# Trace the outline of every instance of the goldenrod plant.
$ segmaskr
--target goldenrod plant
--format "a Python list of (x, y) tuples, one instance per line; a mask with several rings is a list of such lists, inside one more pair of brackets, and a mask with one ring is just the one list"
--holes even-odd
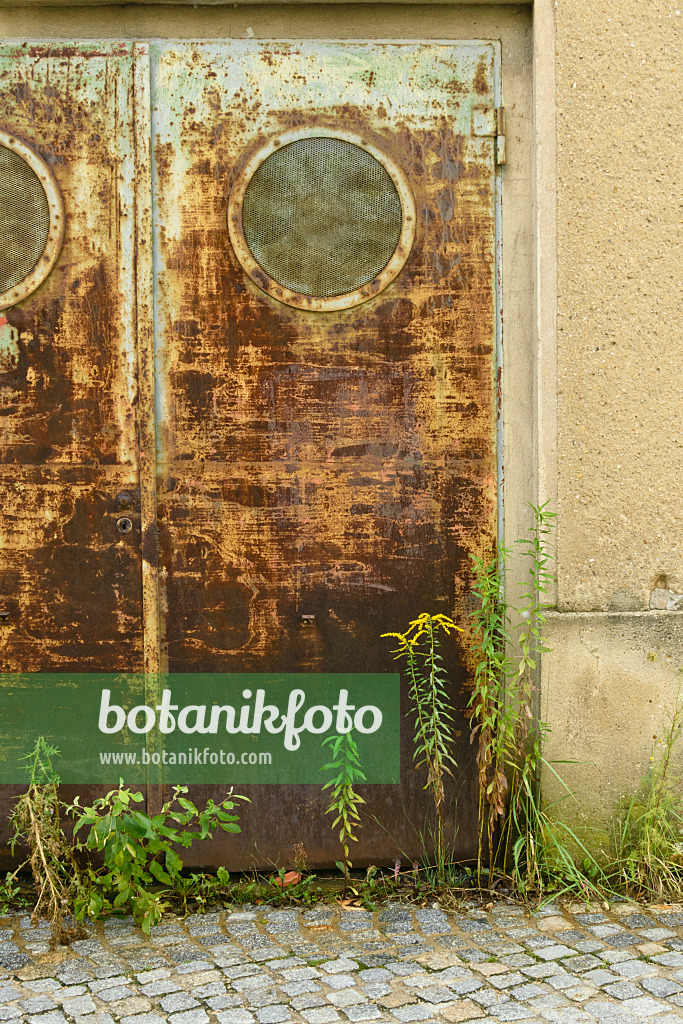
[(438, 881), (444, 881), (446, 865), (446, 846), (444, 836), (443, 815), (445, 798), (444, 777), (452, 774), (451, 767), (457, 764), (453, 755), (453, 708), (448, 678), (441, 653), (441, 637), (464, 631), (449, 617), (443, 614), (432, 615), (425, 612), (409, 623), (406, 633), (391, 632), (381, 636), (398, 640), (398, 646), (393, 652), (395, 659), (406, 661), (409, 691), (414, 717), (413, 756), (415, 769), (425, 767), (427, 774), (425, 789), (429, 789), (432, 795), (436, 817), (435, 852)]

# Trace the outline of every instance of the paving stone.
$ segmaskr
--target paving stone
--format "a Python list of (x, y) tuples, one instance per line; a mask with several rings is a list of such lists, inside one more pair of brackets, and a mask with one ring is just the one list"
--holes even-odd
[(598, 955), (602, 961), (612, 964), (623, 962), (632, 958), (632, 954), (624, 950), (610, 949), (606, 949)]
[(533, 998), (529, 1002), (532, 1007), (540, 1012), (547, 1009), (554, 1009), (567, 1005), (565, 998), (557, 993), (550, 993), (542, 996)]
[(542, 995), (544, 991), (540, 986), (528, 982), (525, 984), (519, 985), (510, 990), (510, 996), (517, 1000), (523, 1000), (530, 999), (536, 996)]
[(615, 973), (604, 968), (597, 968), (586, 973), (582, 976), (582, 980), (589, 980), (590, 982), (598, 987), (612, 982), (616, 982), (620, 980), (619, 976)]
[(439, 1018), (445, 1020), (451, 1024), (458, 1024), (463, 1021), (469, 1021), (475, 1019), (482, 1019), (482, 1008), (470, 1000), (462, 1000), (439, 1008)]
[(674, 995), (683, 991), (682, 986), (666, 978), (658, 977), (647, 977), (640, 980), (640, 985), (654, 996), (664, 998)]
[(142, 994), (151, 997), (161, 996), (173, 992), (177, 991), (181, 988), (176, 981), (167, 978), (151, 982), (141, 987)]
[(62, 1012), (57, 1010), (55, 1011), (38, 1015), (28, 1015), (27, 1019), (30, 1024), (66, 1024), (66, 1018)]
[(212, 996), (205, 999), (208, 1006), (215, 1011), (242, 1006), (242, 1000), (238, 995), (229, 993), (219, 995)]
[(524, 953), (520, 953), (509, 956), (504, 956), (502, 959), (505, 964), (511, 967), (516, 967), (520, 968), (533, 965), (537, 962), (531, 957)]
[(654, 957), (652, 959), (654, 963), (661, 964), (668, 967), (683, 967), (683, 953), (675, 952), (671, 952), (669, 953), (661, 954)]
[(43, 994), (28, 998), (20, 1001), (20, 1007), (25, 1013), (36, 1014), (55, 1009), (57, 1008), (55, 1002), (47, 995)]
[(666, 1004), (659, 1001), (651, 996), (640, 996), (631, 1000), (628, 1000), (623, 1003), (623, 1009), (637, 1017), (651, 1017), (671, 1009)]
[(625, 1000), (641, 996), (642, 992), (637, 986), (630, 982), (620, 982), (604, 986), (603, 993), (620, 1000)]
[(199, 1008), (173, 1014), (168, 1017), (169, 1024), (206, 1024), (210, 1019), (208, 1014), (203, 1008)]
[(577, 986), (573, 986), (563, 990), (563, 996), (576, 1002), (581, 1002), (596, 995), (597, 991), (595, 986), (586, 984), (582, 984)]
[[(50, 978), (42, 978), (31, 981), (23, 981), (22, 987), (38, 993), (61, 991), (62, 987), (58, 980)], [(6, 1001), (0, 998), (0, 1002)]]
[(376, 999), (382, 996), (386, 996), (392, 991), (391, 986), (381, 982), (370, 983), (361, 985), (362, 992), (371, 999)]
[(483, 987), (483, 983), (473, 978), (466, 978), (466, 979), (446, 981), (447, 986), (455, 995), (465, 995), (477, 991)]
[(544, 1011), (542, 1016), (553, 1024), (592, 1024), (592, 1020), (590, 1014), (584, 1010), (575, 1007), (568, 1006)]
[(536, 956), (545, 961), (555, 960), (559, 960), (565, 957), (575, 955), (575, 951), (563, 945), (554, 945), (536, 949)]
[(134, 990), (126, 985), (115, 984), (115, 985), (99, 987), (97, 990), (93, 990), (98, 998), (106, 1003), (113, 1002), (135, 995)]
[[(352, 986), (356, 984), (357, 978), (351, 975), (342, 973), (342, 974), (329, 975), (323, 979), (325, 984), (335, 990), (340, 990)], [(320, 976), (318, 971), (316, 974)]]
[(332, 1024), (340, 1019), (339, 1014), (331, 1008), (327, 1007), (316, 1007), (308, 1010), (303, 1010), (301, 1014), (309, 1024)]
[(491, 1016), (502, 1022), (513, 1021), (520, 1021), (528, 1018), (529, 1014), (529, 1008), (517, 1002), (510, 1001), (501, 1005), (491, 1007), (489, 1012)]
[(71, 1016), (86, 1015), (95, 1012), (97, 1009), (96, 1005), (90, 995), (81, 995), (81, 996), (63, 1001), (62, 1006), (63, 1011)]
[(301, 981), (279, 986), (284, 993), (291, 997), (321, 991), (321, 985), (315, 981)]
[(539, 979), (554, 976), (564, 975), (567, 972), (557, 963), (551, 962), (549, 963), (539, 964), (526, 968), (522, 968), (521, 973), (529, 977)]
[(413, 1024), (413, 1022), (424, 1021), (430, 1019), (434, 1013), (433, 1008), (416, 1004), (410, 1006), (398, 1007), (392, 1010), (393, 1016), (405, 1024)]
[(219, 1024), (253, 1024), (255, 1018), (252, 1013), (244, 1009), (239, 1009), (235, 1008), (216, 1013)]
[(562, 961), (562, 965), (569, 970), (578, 972), (582, 972), (603, 966), (601, 960), (591, 955), (578, 955)]
[(509, 994), (489, 989), (484, 989), (472, 994), (471, 998), (477, 1003), (487, 1009), (499, 1003), (509, 1001)]
[(345, 990), (331, 992), (326, 997), (328, 1002), (337, 1007), (344, 1007), (354, 1005), (368, 1000), (355, 989), (343, 989)]
[(651, 928), (638, 930), (638, 935), (653, 942), (658, 942), (675, 936), (675, 933), (668, 929), (664, 928), (657, 928), (655, 927)]
[(432, 986), (421, 989), (419, 993), (420, 999), (430, 1003), (436, 1003), (449, 1002), (453, 1000), (453, 993), (448, 987)]
[(571, 988), (577, 984), (577, 977), (565, 972), (563, 974), (550, 977), (546, 979), (547, 984), (551, 986), (554, 990), (560, 991)]
[(321, 970), (328, 974), (343, 973), (350, 971), (354, 971), (358, 970), (358, 964), (353, 960), (342, 958), (337, 959), (324, 962), (318, 965)]
[(650, 975), (656, 974), (656, 968), (652, 965), (640, 960), (627, 960), (613, 965), (613, 970), (621, 976), (626, 978), (633, 979), (641, 978)]
[(313, 994), (295, 997), (291, 1000), (292, 1009), (299, 1010), (320, 1007), (325, 1007), (328, 1005), (322, 997)]
[(392, 982), (394, 976), (391, 971), (383, 967), (379, 968), (373, 968), (361, 971), (357, 976), (360, 983)]
[(180, 991), (170, 994), (161, 999), (160, 1004), (162, 1009), (168, 1013), (174, 1013), (195, 1008), (200, 1004), (189, 993)]
[(290, 1008), (283, 1004), (277, 1004), (258, 1010), (256, 1016), (260, 1024), (283, 1024), (291, 1019)]
[(255, 992), (249, 993), (247, 1002), (250, 1008), (255, 1009), (269, 1006), (281, 1003), (283, 998), (273, 989), (260, 989)]
[(381, 1012), (377, 1006), (371, 1003), (348, 1007), (342, 1011), (347, 1018), (353, 1022), (370, 1021), (375, 1020), (381, 1017)]

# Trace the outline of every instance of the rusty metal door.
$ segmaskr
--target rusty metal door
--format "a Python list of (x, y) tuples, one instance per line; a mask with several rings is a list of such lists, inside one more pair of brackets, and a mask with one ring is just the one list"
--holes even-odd
[[(141, 351), (138, 318), (144, 312), (137, 299), (136, 228), (145, 200), (149, 211), (149, 181), (136, 175), (136, 165), (149, 166), (149, 122), (148, 59), (129, 43), (68, 45), (24, 43), (0, 45), (0, 86), (2, 93), (3, 160), (11, 147), (37, 155), (56, 181), (66, 215), (65, 237), (50, 276), (30, 295), (18, 288), (15, 302), (0, 316), (0, 412), (2, 527), (0, 534), (0, 668), (5, 672), (141, 671), (143, 666), (142, 566), (140, 532), (139, 411), (144, 403), (139, 392)], [(3, 789), (4, 811), (12, 790)], [(4, 204), (2, 232), (9, 231)]]
[[(394, 670), (389, 644), (379, 634), (401, 628), (423, 610), (462, 615), (470, 579), (470, 554), (491, 551), (496, 529), (495, 387), (496, 273), (494, 132), (485, 128), (496, 101), (497, 52), (495, 43), (232, 43), (156, 43), (151, 46), (160, 642), (161, 667), (174, 672), (380, 672)], [(228, 231), (229, 198), (280, 141), (318, 136), (341, 140), (345, 133), (407, 182), (417, 218), (405, 261), (395, 274), (342, 308), (301, 297), (287, 281), (285, 291), (246, 260)], [(319, 788), (311, 786), (250, 786), (243, 835), (213, 844), (212, 862), (245, 867), (288, 861), (294, 843), (304, 843), (313, 863), (329, 864), (340, 856)], [(353, 858), (358, 864), (417, 854), (429, 807), (423, 778), (412, 770), (411, 723), (404, 719), (401, 785), (367, 787), (368, 811)], [(458, 768), (449, 798), (456, 853), (466, 857), (476, 850), (475, 772), (466, 722), (458, 721)], [(467, 660), (462, 649), (449, 652), (456, 706), (466, 706)]]

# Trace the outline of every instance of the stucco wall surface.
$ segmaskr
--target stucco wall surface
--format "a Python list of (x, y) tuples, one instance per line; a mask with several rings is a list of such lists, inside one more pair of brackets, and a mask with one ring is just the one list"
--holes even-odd
[[(654, 612), (591, 614), (582, 613), (550, 614), (548, 636), (551, 652), (544, 658), (541, 689), (542, 717), (551, 724), (551, 732), (545, 748), (545, 757), (554, 764), (569, 789), (564, 791), (550, 771), (544, 774), (544, 795), (548, 802), (565, 797), (555, 812), (574, 827), (584, 828), (583, 837), (593, 849), (608, 851), (620, 804), (635, 794), (642, 778), (662, 751), (667, 725), (681, 687), (681, 652), (683, 648), (683, 613)], [(683, 752), (679, 748), (676, 755), (678, 769), (683, 768)]]
[(679, 99), (682, 76), (683, 4), (678, 0), (558, 0), (556, 7), (558, 283), (558, 510), (560, 514), (558, 581), (560, 610), (646, 610), (652, 586), (683, 592), (683, 430), (681, 412), (683, 325), (681, 310), (683, 210), (683, 111)]

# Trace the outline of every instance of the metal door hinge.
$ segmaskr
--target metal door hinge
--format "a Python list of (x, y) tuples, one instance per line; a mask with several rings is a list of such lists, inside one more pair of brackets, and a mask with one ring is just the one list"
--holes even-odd
[(472, 131), (475, 136), (482, 137), (493, 137), (495, 141), (495, 157), (497, 165), (502, 165), (506, 163), (505, 126), (505, 107), (501, 106), (496, 107), (490, 106), (477, 106), (472, 108)]

